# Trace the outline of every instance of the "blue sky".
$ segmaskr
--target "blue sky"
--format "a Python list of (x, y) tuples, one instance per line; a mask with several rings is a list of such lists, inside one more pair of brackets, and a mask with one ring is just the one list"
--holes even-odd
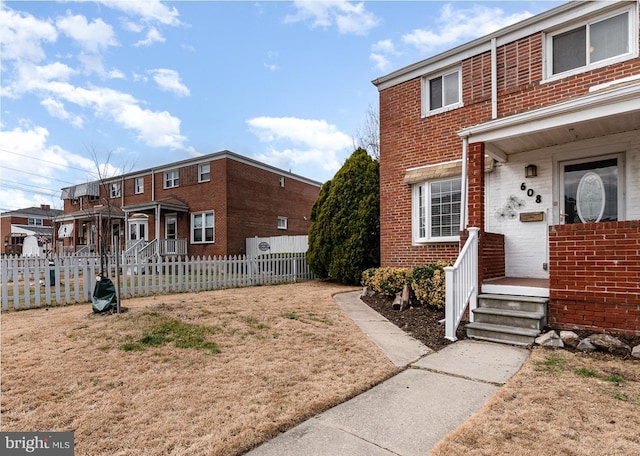
[(322, 182), (330, 180), (351, 152), (367, 121), (367, 112), (377, 108), (378, 94), (371, 81), (393, 71), (563, 3), (546, 1), (459, 2), (413, 1), (297, 1), (237, 2), (207, 1), (105, 0), (96, 2), (61, 1), (5, 2), (0, 3), (1, 84), (0, 91), (0, 211), (45, 204), (61, 209), (60, 188), (95, 179), (98, 166), (106, 176), (143, 169), (226, 149)]

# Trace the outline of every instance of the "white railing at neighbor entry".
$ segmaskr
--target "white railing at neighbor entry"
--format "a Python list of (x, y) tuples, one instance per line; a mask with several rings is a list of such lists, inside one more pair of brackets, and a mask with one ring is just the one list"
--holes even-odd
[(479, 228), (468, 228), (469, 236), (455, 263), (452, 267), (445, 267), (446, 289), (445, 328), (445, 338), (452, 341), (457, 340), (456, 331), (465, 311), (469, 306), (469, 321), (473, 322), (473, 310), (477, 307), (478, 284), (478, 250)]

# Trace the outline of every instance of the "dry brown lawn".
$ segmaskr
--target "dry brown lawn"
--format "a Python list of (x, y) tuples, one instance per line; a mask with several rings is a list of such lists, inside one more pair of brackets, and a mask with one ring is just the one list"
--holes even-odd
[(316, 281), (300, 284), (247, 288), (126, 300), (127, 313), (102, 317), (92, 314), (90, 304), (2, 313), (1, 393), (1, 427), (3, 431), (74, 431), (77, 455), (230, 455), (242, 453), (280, 432), (367, 389), (396, 372), (395, 368), (334, 302), (331, 295), (354, 289)]
[(440, 442), (432, 452), (431, 456), (504, 455), (540, 456), (545, 455), (596, 456), (628, 456), (640, 454), (640, 361), (624, 360), (604, 355), (584, 355), (562, 350), (536, 348), (521, 370), (510, 380), (471, 418)]

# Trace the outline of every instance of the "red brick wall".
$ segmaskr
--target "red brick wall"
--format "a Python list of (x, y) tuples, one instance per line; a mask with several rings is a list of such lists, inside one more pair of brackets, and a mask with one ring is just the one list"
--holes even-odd
[(606, 330), (611, 332), (640, 335), (640, 221), (624, 221), (586, 224), (570, 224), (551, 227), (549, 235), (550, 249), (550, 285), (549, 324), (556, 327), (566, 328)]
[[(486, 52), (466, 59), (461, 63), (463, 107), (424, 118), (421, 112), (421, 77), (415, 78), (380, 91), (380, 140), (381, 260), (382, 266), (411, 266), (437, 259), (448, 259), (457, 257), (458, 244), (412, 245), (411, 226), (411, 187), (402, 181), (408, 168), (461, 159), (462, 141), (455, 133), (464, 128), (491, 120), (491, 53)], [(640, 59), (635, 59), (542, 84), (543, 74), (543, 36), (540, 32), (497, 48), (498, 118), (505, 117), (568, 100), (587, 93), (592, 86), (638, 73)]]
[[(230, 254), (245, 253), (245, 238), (257, 236), (262, 237), (291, 235), (307, 235), (309, 229), (311, 208), (319, 193), (320, 188), (289, 177), (285, 175), (284, 188), (280, 184), (280, 174), (260, 169), (232, 160), (228, 160), (228, 221), (228, 250)], [(287, 217), (287, 230), (277, 229), (278, 216)]]
[[(478, 250), (479, 262), (478, 283), (482, 283), (484, 279), (498, 278), (505, 276), (505, 262), (504, 235), (497, 233), (481, 232), (480, 235)], [(468, 238), (469, 232), (465, 230), (460, 232), (460, 250), (464, 246)]]

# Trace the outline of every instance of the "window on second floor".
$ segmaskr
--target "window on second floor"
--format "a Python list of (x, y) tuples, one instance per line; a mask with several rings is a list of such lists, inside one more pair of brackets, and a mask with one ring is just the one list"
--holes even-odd
[(629, 57), (633, 54), (632, 43), (631, 11), (627, 10), (623, 12), (618, 11), (612, 15), (598, 17), (568, 29), (564, 29), (549, 35), (547, 39), (548, 65), (549, 76), (565, 73), (572, 74), (583, 70), (608, 64), (612, 59)]
[(43, 219), (39, 218), (28, 218), (28, 225), (33, 226), (43, 226)]
[(210, 165), (209, 163), (205, 163), (203, 164), (199, 164), (198, 167), (198, 182), (205, 182), (210, 181)]
[(286, 230), (288, 226), (288, 221), (287, 217), (285, 217), (279, 216), (277, 220), (277, 228), (281, 230)]
[(110, 187), (109, 193), (110, 191), (110, 198), (117, 198), (121, 196), (121, 184), (122, 183), (119, 182), (115, 183), (111, 183), (109, 189)]
[(423, 115), (429, 115), (444, 111), (448, 109), (453, 109), (461, 106), (461, 85), (460, 70), (457, 69), (438, 75), (434, 77), (430, 76), (423, 79), (422, 95), (423, 101)]
[(135, 194), (140, 194), (144, 193), (144, 178), (142, 177), (136, 177), (134, 181), (134, 190)]
[(415, 243), (459, 241), (461, 209), (461, 178), (429, 181), (413, 185), (413, 210), (412, 223), (413, 239)]
[(172, 170), (164, 173), (164, 188), (166, 189), (171, 188), (178, 187), (179, 183), (179, 171), (177, 170)]
[(197, 213), (191, 214), (191, 244), (212, 243), (215, 241), (214, 232), (214, 214), (213, 210), (208, 212)]

